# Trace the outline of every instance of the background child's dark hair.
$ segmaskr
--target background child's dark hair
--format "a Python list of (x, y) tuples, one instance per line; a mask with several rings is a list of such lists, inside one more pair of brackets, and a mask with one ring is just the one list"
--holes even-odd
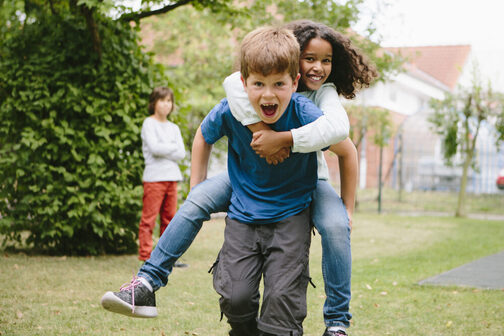
[[(308, 43), (312, 39), (318, 37), (329, 42), (333, 48), (332, 65), (332, 70), (326, 82), (332, 82), (336, 87), (338, 93), (348, 99), (354, 98), (357, 91), (363, 87), (368, 87), (373, 80), (378, 76), (376, 69), (362, 53), (357, 48), (353, 46), (349, 38), (337, 32), (333, 29), (321, 23), (317, 23), (309, 20), (299, 20), (288, 23), (285, 27), (293, 31), (298, 41), (302, 54)], [(302, 91), (307, 90), (303, 82), (299, 81), (298, 91)]]
[(171, 99), (172, 103), (172, 108), (170, 112), (173, 112), (175, 105), (174, 96), (173, 92), (170, 88), (166, 87), (157, 87), (155, 88), (154, 88), (149, 97), (149, 103), (148, 108), (149, 114), (154, 114), (156, 102), (160, 99), (162, 99), (169, 95)]

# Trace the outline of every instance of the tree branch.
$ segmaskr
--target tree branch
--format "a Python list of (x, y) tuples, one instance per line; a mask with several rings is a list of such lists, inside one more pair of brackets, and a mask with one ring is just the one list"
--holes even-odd
[(168, 5), (162, 8), (155, 10), (143, 12), (137, 12), (127, 13), (120, 16), (118, 20), (123, 21), (135, 21), (151, 16), (166, 13), (179, 7), (187, 4), (192, 2), (194, 0), (181, 0), (173, 4), (169, 5)]
[(53, 0), (49, 0), (49, 1), (51, 12), (53, 15), (56, 15), (56, 12), (54, 7)]
[(93, 10), (88, 8), (85, 4), (80, 7), (82, 13), (85, 17), (88, 29), (91, 35), (93, 46), (94, 51), (98, 54), (98, 63), (101, 61), (102, 51), (100, 34), (99, 33), (97, 24), (93, 16)]

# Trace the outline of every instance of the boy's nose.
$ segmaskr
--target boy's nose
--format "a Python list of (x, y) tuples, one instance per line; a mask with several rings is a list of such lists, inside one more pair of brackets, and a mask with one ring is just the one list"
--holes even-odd
[(263, 97), (270, 98), (268, 97), (272, 97), (274, 96), (273, 91), (271, 88), (266, 87), (263, 93)]

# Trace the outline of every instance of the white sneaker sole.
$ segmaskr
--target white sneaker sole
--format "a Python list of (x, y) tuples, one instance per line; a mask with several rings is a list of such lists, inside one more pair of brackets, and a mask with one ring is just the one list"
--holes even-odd
[(101, 304), (105, 309), (110, 311), (116, 313), (132, 317), (145, 318), (153, 318), (158, 316), (156, 307), (139, 306), (135, 306), (133, 313), (132, 310), (132, 305), (129, 304), (120, 299), (111, 292), (109, 291), (104, 294), (101, 300)]

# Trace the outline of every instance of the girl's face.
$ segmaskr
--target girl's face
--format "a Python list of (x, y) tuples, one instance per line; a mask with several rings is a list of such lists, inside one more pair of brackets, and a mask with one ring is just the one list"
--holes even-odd
[(158, 99), (155, 105), (154, 109), (154, 113), (159, 119), (163, 120), (167, 118), (168, 116), (172, 111), (173, 107), (173, 103), (171, 98), (169, 94), (166, 97)]
[(300, 57), (300, 64), (301, 80), (305, 87), (311, 90), (318, 90), (330, 75), (332, 67), (332, 45), (327, 41), (318, 37), (309, 40), (306, 46)]

